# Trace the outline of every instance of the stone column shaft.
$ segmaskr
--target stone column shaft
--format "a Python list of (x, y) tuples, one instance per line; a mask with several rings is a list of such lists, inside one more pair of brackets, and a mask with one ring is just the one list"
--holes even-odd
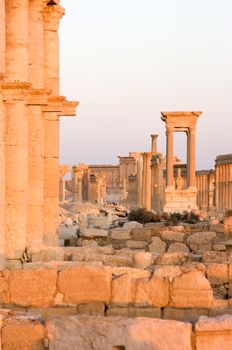
[(142, 206), (142, 177), (143, 167), (143, 163), (142, 158), (139, 158), (137, 162), (137, 204), (138, 206)]
[(1, 96), (1, 88), (0, 91), (0, 224), (0, 269), (4, 269), (5, 253), (5, 213), (6, 215), (5, 208), (5, 185), (6, 187), (5, 180), (5, 160), (6, 162), (5, 155), (5, 122), (6, 124), (5, 115), (5, 110), (3, 102)]
[(0, 74), (3, 73), (5, 73), (5, 58), (6, 50), (5, 33), (5, 24), (6, 26), (5, 19), (5, 0), (0, 0)]
[(28, 9), (29, 5), (29, 0), (5, 0), (6, 8), (6, 67), (7, 77), (9, 81), (20, 81), (24, 82), (28, 81), (28, 58), (29, 36), (29, 13)]
[(190, 128), (189, 131), (189, 167), (190, 165), (189, 172), (189, 183), (190, 187), (196, 187), (196, 162), (195, 157), (196, 159), (195, 150), (196, 146), (195, 133), (195, 128)]
[(60, 202), (64, 202), (65, 200), (65, 180), (62, 176), (62, 178), (60, 178), (59, 183), (59, 200)]
[(174, 182), (173, 165), (173, 157), (174, 159), (173, 152), (173, 129), (171, 128), (167, 128), (167, 133), (166, 131), (167, 138), (167, 142), (166, 159), (166, 163), (167, 181), (167, 187), (172, 187), (174, 186)]
[(6, 111), (6, 203), (7, 207), (6, 220), (6, 259), (20, 259), (26, 246), (26, 238), (28, 213), (27, 209), (28, 205), (28, 197), (27, 193), (28, 189), (28, 116), (27, 107), (23, 98), (23, 94), (19, 100), (6, 101), (5, 105)]
[(154, 134), (152, 135), (151, 136), (151, 151), (153, 154), (157, 153), (157, 143), (158, 135)]

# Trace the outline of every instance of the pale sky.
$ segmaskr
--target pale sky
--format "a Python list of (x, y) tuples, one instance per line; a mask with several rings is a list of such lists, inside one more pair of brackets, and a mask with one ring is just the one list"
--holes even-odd
[[(197, 135), (197, 169), (208, 169), (214, 167), (215, 155), (232, 153), (232, 0), (62, 0), (62, 4), (66, 9), (66, 14), (61, 23), (60, 32), (61, 66), (61, 94), (67, 96), (69, 100), (79, 100), (78, 117), (65, 117), (61, 119), (61, 163), (74, 164), (81, 162), (93, 164), (117, 163), (117, 156), (125, 156), (131, 151), (148, 151), (150, 147), (150, 133), (159, 133), (158, 151), (165, 153), (165, 126), (160, 117), (160, 111), (172, 111), (187, 110), (204, 111), (198, 122)], [(184, 135), (175, 137), (175, 154), (185, 160), (186, 146)]]

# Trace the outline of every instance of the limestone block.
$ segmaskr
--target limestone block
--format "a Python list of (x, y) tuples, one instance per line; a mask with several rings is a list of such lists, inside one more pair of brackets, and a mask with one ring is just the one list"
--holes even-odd
[(154, 272), (154, 277), (164, 278), (168, 278), (170, 282), (171, 281), (176, 277), (181, 275), (181, 270), (179, 266), (165, 266), (163, 267), (157, 267)]
[(10, 302), (10, 293), (8, 281), (9, 273), (6, 271), (1, 271), (0, 280), (0, 304), (9, 304)]
[(190, 253), (189, 248), (183, 243), (174, 243), (170, 245), (167, 252), (170, 253), (181, 252), (186, 253)]
[(69, 304), (75, 304), (91, 302), (109, 302), (111, 293), (111, 279), (112, 275), (110, 269), (106, 267), (89, 267), (81, 266), (83, 267), (72, 268), (63, 270), (59, 273), (58, 280), (58, 285), (60, 293), (64, 295), (64, 301)]
[(210, 225), (210, 231), (217, 233), (224, 233), (225, 231), (224, 224), (217, 224), (215, 225)]
[(85, 304), (78, 304), (77, 307), (76, 312), (77, 310), (77, 314), (82, 314), (94, 316), (104, 316), (105, 314), (105, 304), (103, 303), (89, 303)]
[(183, 242), (184, 241), (185, 233), (180, 231), (164, 231), (161, 233), (161, 237), (163, 240), (179, 242)]
[(127, 268), (119, 269), (117, 268), (112, 271), (114, 277), (112, 281), (112, 295), (111, 300), (113, 304), (121, 305), (123, 306), (134, 303), (135, 297), (135, 283), (136, 279), (143, 279), (147, 277), (150, 277), (150, 273), (148, 271), (137, 269), (133, 269)]
[(111, 239), (116, 240), (130, 240), (131, 236), (130, 238), (130, 229), (116, 228), (117, 229), (112, 229), (111, 232)]
[(33, 246), (28, 248), (28, 256), (31, 262), (36, 262), (41, 261), (45, 262), (56, 261), (64, 261), (64, 255), (65, 253), (64, 248), (60, 247), (39, 246), (38, 247)]
[(26, 318), (22, 316), (20, 317), (16, 317), (6, 318), (3, 322), (1, 333), (2, 341), (2, 346), (4, 349), (8, 349), (39, 350), (43, 350), (44, 348), (45, 328), (43, 324), (37, 320)]
[(150, 279), (140, 279), (136, 280), (135, 285), (135, 304), (141, 306), (145, 306), (164, 307), (168, 305), (169, 297), (169, 281), (166, 279), (161, 278), (154, 276)]
[(187, 322), (197, 322), (200, 316), (207, 315), (208, 315), (209, 309), (205, 308), (192, 308), (186, 309), (168, 308), (164, 308), (164, 314), (163, 318), (166, 319), (170, 319), (178, 321)]
[(226, 252), (216, 251), (204, 251), (202, 257), (202, 262), (205, 263), (224, 263), (228, 261), (228, 258)]
[(77, 236), (77, 232), (78, 228), (75, 224), (75, 226), (72, 225), (62, 224), (59, 227), (59, 238), (64, 240), (66, 239), (70, 239), (75, 237), (76, 238)]
[(108, 232), (107, 230), (95, 229), (82, 229), (81, 232), (81, 236), (84, 238), (95, 238), (99, 237), (102, 238), (108, 237)]
[(224, 225), (231, 226), (232, 226), (232, 216), (228, 216), (230, 217), (224, 217), (223, 221), (224, 223)]
[(145, 241), (139, 241), (129, 240), (126, 242), (126, 246), (130, 249), (144, 249), (147, 247), (148, 243)]
[(138, 240), (145, 241), (149, 241), (151, 236), (151, 230), (149, 229), (139, 228), (135, 228), (131, 230), (131, 239), (133, 240), (140, 241)]
[(202, 251), (211, 250), (213, 241), (216, 237), (216, 233), (214, 232), (208, 231), (210, 232), (197, 232), (188, 237), (187, 242), (191, 250), (196, 251)]
[(175, 277), (172, 288), (171, 301), (172, 306), (182, 308), (194, 307), (195, 308), (210, 308), (213, 303), (213, 292), (208, 280), (204, 276), (200, 271), (195, 271), (186, 273), (181, 276)]
[(192, 258), (191, 254), (187, 254), (182, 252), (178, 252), (174, 253), (165, 253), (161, 255), (155, 260), (155, 264), (160, 265), (182, 265), (187, 262), (189, 262), (193, 259)]
[(104, 225), (106, 225), (110, 223), (110, 219), (108, 217), (102, 216), (92, 216), (88, 215), (87, 218), (88, 225), (91, 229), (91, 227), (94, 228), (94, 227), (98, 228)]
[(92, 344), (96, 350), (108, 350), (124, 348), (128, 350), (162, 350), (166, 349), (179, 350), (192, 350), (191, 343), (191, 336), (192, 328), (191, 324), (184, 323), (173, 321), (145, 318), (107, 317), (73, 316), (64, 319), (63, 317), (52, 317), (45, 323), (48, 330), (49, 345), (49, 349), (53, 350), (72, 349), (80, 349), (91, 350)]
[(116, 255), (105, 255), (102, 260), (103, 264), (107, 266), (116, 266), (120, 267), (123, 266), (128, 267), (132, 267), (132, 256), (130, 255), (122, 255), (118, 254)]
[(106, 313), (106, 316), (114, 316), (133, 317), (141, 317), (160, 318), (161, 316), (161, 309), (159, 308), (109, 308)]
[(206, 271), (208, 280), (212, 286), (221, 285), (229, 282), (229, 276), (228, 272), (229, 268), (228, 264), (223, 264), (213, 263), (208, 265)]
[(9, 278), (9, 286), (11, 297), (11, 303), (21, 306), (32, 306), (43, 307), (50, 306), (54, 304), (54, 297), (56, 289), (57, 275), (57, 270), (47, 270), (40, 268), (42, 269), (30, 270), (14, 270), (10, 271)]
[(152, 265), (154, 259), (153, 258), (151, 253), (147, 252), (138, 252), (133, 255), (133, 266), (137, 268), (146, 268)]
[(143, 228), (143, 224), (140, 223), (136, 221), (132, 221), (124, 223), (123, 228), (126, 229), (132, 229)]
[(231, 350), (232, 338), (232, 316), (228, 315), (222, 315), (224, 316), (219, 316), (215, 318), (211, 318), (202, 316), (196, 324), (196, 350), (208, 350), (210, 344), (210, 350), (217, 350), (221, 349), (226, 350)]
[(226, 250), (226, 246), (223, 244), (217, 244), (213, 245), (213, 250), (218, 251), (225, 251)]
[(152, 242), (149, 246), (149, 251), (157, 254), (163, 254), (165, 252), (166, 248), (166, 243), (163, 241), (158, 237), (152, 237)]

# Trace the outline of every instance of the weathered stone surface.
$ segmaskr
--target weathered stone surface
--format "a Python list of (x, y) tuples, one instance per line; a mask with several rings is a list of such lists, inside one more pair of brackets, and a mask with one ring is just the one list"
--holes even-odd
[(92, 344), (96, 350), (106, 350), (119, 349), (123, 347), (128, 350), (162, 350), (166, 349), (179, 350), (192, 350), (191, 343), (191, 324), (188, 324), (175, 321), (165, 321), (157, 319), (145, 318), (135, 318), (131, 319), (118, 317), (109, 317), (105, 318), (97, 317), (75, 317), (71, 316), (64, 319), (60, 317), (51, 318), (47, 321), (48, 335), (50, 342), (50, 350), (77, 349), (91, 350)]
[(161, 234), (162, 239), (165, 240), (169, 241), (182, 242), (184, 241), (185, 233), (181, 231), (163, 231)]
[(210, 350), (217, 350), (221, 349), (226, 350), (231, 350), (232, 338), (232, 316), (227, 315), (223, 315), (215, 318), (210, 318), (202, 316), (199, 320), (196, 325), (196, 350), (208, 350), (210, 344)]
[(130, 240), (131, 236), (130, 238), (130, 229), (116, 228), (117, 229), (112, 229), (111, 232), (111, 239), (116, 240)]
[(212, 286), (219, 285), (221, 285), (229, 282), (228, 268), (228, 264), (221, 264), (213, 263), (208, 265), (206, 271), (208, 280)]
[(140, 223), (135, 221), (130, 221), (132, 222), (128, 222), (124, 223), (123, 228), (126, 229), (131, 229), (129, 230), (143, 228), (143, 224)]
[(33, 246), (28, 249), (28, 255), (31, 262), (37, 262), (41, 261), (45, 262), (56, 261), (64, 261), (64, 257), (65, 253), (64, 249), (60, 247), (53, 247), (39, 246), (37, 247)]
[(185, 253), (190, 253), (189, 248), (183, 243), (174, 243), (170, 245), (167, 252), (170, 253), (182, 252)]
[(135, 303), (136, 305), (145, 306), (164, 307), (168, 305), (169, 297), (169, 283), (167, 279), (160, 278), (155, 276), (154, 276), (150, 279), (139, 279), (135, 281)]
[(11, 298), (11, 303), (22, 306), (31, 306), (44, 307), (53, 305), (54, 301), (54, 297), (56, 289), (57, 271), (53, 270), (38, 269), (34, 270), (14, 270), (10, 271), (9, 280), (9, 286)]
[(83, 267), (72, 268), (64, 270), (59, 273), (58, 280), (58, 287), (61, 293), (64, 297), (64, 302), (71, 304), (77, 304), (91, 302), (109, 302), (111, 293), (111, 277), (112, 275), (110, 269), (106, 267), (89, 267), (81, 266)]
[(9, 318), (4, 321), (3, 322), (1, 333), (2, 341), (2, 348), (8, 350), (18, 350), (16, 349), (23, 350), (43, 350), (44, 348), (43, 343), (45, 335), (45, 327), (38, 321), (27, 319), (23, 317), (13, 318)]
[(226, 246), (223, 244), (217, 244), (213, 245), (213, 250), (218, 251), (225, 251), (226, 250)]
[(81, 232), (81, 236), (84, 238), (95, 238), (99, 237), (103, 238), (108, 237), (108, 231), (106, 230), (97, 229), (91, 228), (93, 229), (82, 229)]
[(224, 217), (223, 221), (224, 223), (224, 225), (231, 226), (232, 226), (232, 216), (227, 216), (229, 217)]
[(64, 224), (61, 224), (59, 228), (59, 238), (64, 240), (66, 239), (70, 239), (74, 237), (77, 237), (77, 233), (78, 227), (76, 226)]
[(200, 316), (205, 315), (207, 316), (209, 311), (209, 309), (200, 308), (202, 309), (194, 308), (185, 309), (169, 308), (164, 308), (164, 314), (163, 318), (166, 319), (170, 319), (178, 321), (189, 322), (196, 322), (199, 318)]
[(154, 272), (154, 277), (164, 278), (168, 278), (170, 282), (171, 281), (176, 277), (181, 275), (181, 271), (180, 267), (176, 266), (164, 266), (160, 267), (157, 267)]
[(158, 237), (152, 237), (152, 242), (149, 246), (149, 251), (157, 254), (163, 254), (165, 252), (166, 248), (166, 243), (163, 241)]
[(94, 316), (104, 316), (105, 312), (105, 304), (103, 303), (89, 303), (85, 304), (78, 304), (77, 307), (76, 312), (77, 310), (77, 314), (82, 314)]
[(214, 232), (208, 231), (210, 232), (197, 232), (188, 237), (187, 242), (191, 250), (196, 251), (206, 251), (211, 250), (214, 238), (216, 238), (216, 233)]
[(160, 318), (161, 316), (161, 309), (159, 308), (109, 308), (107, 311), (106, 315), (109, 316), (114, 316), (135, 317), (141, 317)]
[(8, 282), (9, 272), (7, 271), (1, 271), (0, 276), (0, 303), (3, 304), (9, 304), (10, 302), (10, 297), (9, 286)]
[(94, 216), (88, 215), (87, 220), (89, 228), (94, 228), (94, 227), (98, 228), (104, 225), (107, 225), (109, 222), (109, 218), (104, 216)]
[(181, 265), (192, 260), (192, 256), (189, 254), (178, 252), (176, 253), (165, 253), (161, 255), (157, 258), (155, 259), (155, 263), (158, 265)]
[(228, 258), (226, 252), (212, 251), (204, 251), (202, 257), (202, 262), (207, 263), (224, 263), (228, 261)]
[(149, 277), (150, 277), (150, 273), (147, 271), (139, 269), (121, 268), (117, 268), (112, 271), (113, 275), (112, 286), (112, 293), (111, 300), (113, 304), (121, 305), (125, 307), (125, 305), (132, 304), (134, 303), (135, 299), (135, 281), (138, 279), (143, 279)]
[(126, 242), (126, 246), (130, 249), (145, 249), (148, 244), (146, 241), (137, 241), (129, 240)]
[(208, 280), (204, 276), (200, 271), (194, 271), (192, 272), (186, 273), (181, 276), (175, 278), (173, 283), (171, 297), (171, 302), (172, 306), (182, 308), (194, 307), (197, 308), (209, 308), (212, 306), (214, 298), (213, 297), (213, 292)]
[(136, 228), (131, 230), (131, 238), (132, 240), (141, 241), (146, 241), (150, 240), (151, 234), (151, 230), (149, 229), (140, 228)]
[(153, 258), (151, 253), (147, 252), (137, 252), (139, 253), (134, 253), (133, 258), (133, 266), (137, 268), (144, 268), (148, 267), (152, 265), (154, 259)]

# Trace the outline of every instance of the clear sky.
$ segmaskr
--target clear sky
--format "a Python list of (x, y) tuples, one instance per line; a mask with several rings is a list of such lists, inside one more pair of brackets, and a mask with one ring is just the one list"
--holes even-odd
[[(61, 119), (61, 162), (71, 164), (82, 162), (88, 163), (116, 163), (118, 155), (127, 155), (129, 151), (148, 151), (150, 147), (150, 133), (159, 133), (159, 150), (165, 154), (165, 126), (160, 117), (160, 111), (196, 110), (204, 113), (199, 119), (197, 131), (197, 169), (208, 169), (213, 167), (216, 155), (221, 154), (232, 153), (232, 0), (64, 0), (60, 3), (66, 8), (66, 14), (61, 23), (60, 32), (61, 62), (61, 93), (71, 99), (81, 101), (78, 110), (78, 118), (65, 117)], [(175, 154), (185, 160), (186, 142), (184, 135), (179, 134), (175, 139)]]

